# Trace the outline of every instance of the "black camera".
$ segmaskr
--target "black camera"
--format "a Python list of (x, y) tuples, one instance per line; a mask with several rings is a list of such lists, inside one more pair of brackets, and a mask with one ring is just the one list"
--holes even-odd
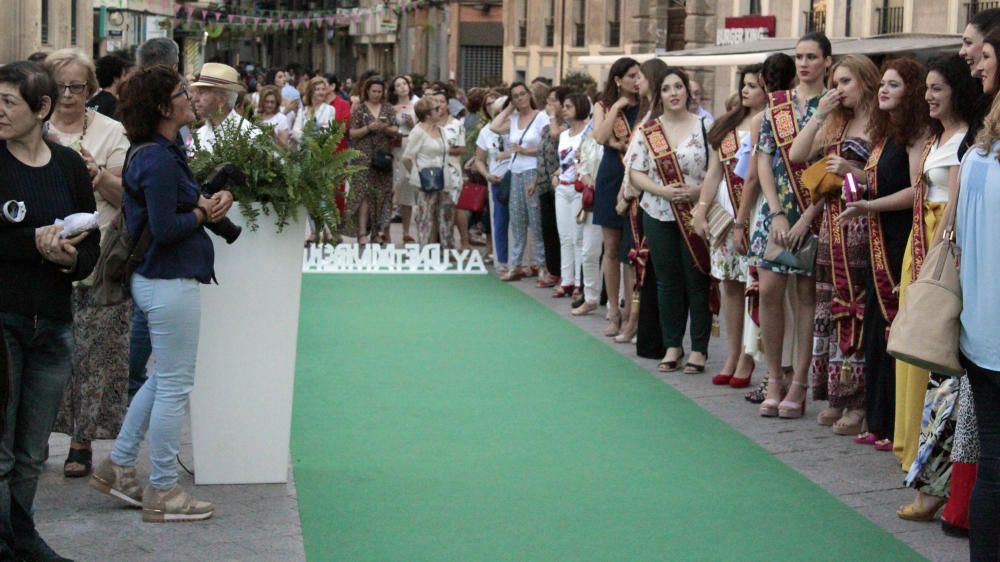
[(0, 205), (0, 224), (16, 224), (22, 222), (26, 215), (26, 207), (23, 201), (10, 200)]
[[(219, 165), (213, 170), (201, 185), (203, 196), (210, 197), (231, 185), (245, 183), (247, 179), (245, 174), (233, 164), (228, 162)], [(224, 216), (220, 221), (214, 223), (210, 222), (205, 225), (210, 231), (224, 239), (228, 244), (232, 244), (240, 236), (242, 228)]]

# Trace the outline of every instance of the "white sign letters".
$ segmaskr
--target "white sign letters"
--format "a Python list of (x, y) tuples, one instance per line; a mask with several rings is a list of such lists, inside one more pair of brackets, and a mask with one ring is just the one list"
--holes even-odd
[(357, 244), (340, 244), (336, 246), (327, 245), (310, 245), (304, 250), (303, 272), (308, 273), (437, 274), (486, 274), (487, 270), (478, 251), (444, 249), (438, 244), (428, 245), (421, 247), (416, 244), (409, 244), (402, 247), (391, 245), (383, 247), (378, 245), (368, 244), (361, 250)]

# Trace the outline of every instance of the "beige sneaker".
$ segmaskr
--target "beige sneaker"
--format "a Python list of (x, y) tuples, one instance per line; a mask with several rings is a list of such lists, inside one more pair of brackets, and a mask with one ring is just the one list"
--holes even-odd
[(208, 519), (213, 515), (214, 507), (212, 503), (198, 500), (189, 494), (180, 485), (175, 485), (171, 490), (160, 491), (150, 487), (146, 487), (142, 495), (143, 521), (156, 523), (167, 522), (196, 521)]
[(100, 492), (120, 500), (132, 507), (138, 508), (142, 507), (142, 488), (137, 478), (135, 468), (116, 465), (108, 458), (106, 458), (97, 465), (91, 476), (90, 486)]

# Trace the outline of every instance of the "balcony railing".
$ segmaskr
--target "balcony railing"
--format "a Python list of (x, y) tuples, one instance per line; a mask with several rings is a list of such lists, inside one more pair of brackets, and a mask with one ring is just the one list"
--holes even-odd
[(810, 11), (804, 12), (805, 18), (805, 28), (807, 33), (812, 32), (825, 32), (826, 15), (825, 10), (821, 10), (817, 11)]
[(975, 15), (983, 10), (995, 8), (1000, 8), (1000, 1), (974, 1), (965, 4), (967, 17), (966, 18), (967, 23), (970, 22)]
[(884, 10), (880, 8), (875, 10), (878, 14), (878, 28), (880, 34), (903, 33), (904, 8), (901, 6), (897, 7), (889, 7)]

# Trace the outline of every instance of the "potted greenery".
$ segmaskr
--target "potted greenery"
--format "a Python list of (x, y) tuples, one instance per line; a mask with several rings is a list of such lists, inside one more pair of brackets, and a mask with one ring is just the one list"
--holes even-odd
[(211, 152), (196, 150), (189, 164), (200, 181), (222, 163), (232, 163), (246, 174), (246, 183), (228, 186), (236, 201), (228, 216), (244, 230), (232, 246), (215, 237), (215, 271), (219, 284), (202, 286), (202, 309), (196, 387), (192, 395), (191, 420), (197, 484), (285, 482), (287, 472), (306, 214), (335, 233), (337, 223), (336, 188), (360, 168), (351, 163), (359, 154), (354, 150), (335, 152), (344, 132), (344, 124), (336, 122), (327, 129), (307, 129), (297, 151), (284, 152), (269, 133), (232, 127), (219, 133)]

